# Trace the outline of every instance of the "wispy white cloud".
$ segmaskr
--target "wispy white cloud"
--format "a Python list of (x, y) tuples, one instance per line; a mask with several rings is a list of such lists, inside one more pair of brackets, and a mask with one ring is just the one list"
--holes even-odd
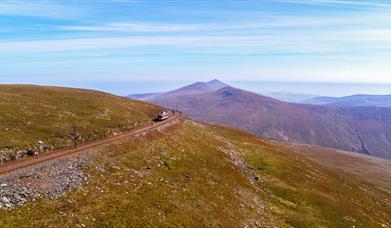
[(222, 46), (232, 44), (236, 42), (236, 46), (240, 44), (240, 46), (253, 45), (259, 42), (260, 37), (232, 36), (222, 36), (220, 37), (212, 36), (135, 36), (128, 36), (124, 37), (114, 37), (92, 38), (69, 39), (26, 41), (22, 41), (0, 42), (0, 53), (13, 53), (50, 52), (75, 51), (85, 50), (104, 49), (119, 49), (131, 47), (150, 46), (157, 46), (161, 45), (168, 46), (188, 46), (186, 47), (195, 46)]
[(0, 16), (3, 15), (28, 16), (36, 17), (68, 19), (73, 19), (77, 18), (82, 17), (88, 13), (88, 10), (84, 8), (82, 10), (81, 8), (71, 4), (61, 4), (58, 2), (47, 0), (36, 0), (32, 1), (20, 0), (5, 0), (0, 2)]
[[(111, 23), (99, 25), (89, 26), (63, 26), (57, 27), (64, 30), (77, 31), (86, 31), (109, 32), (115, 31), (130, 32), (178, 32), (201, 31), (207, 31), (230, 30), (241, 29), (262, 28), (281, 27), (288, 26), (292, 26), (292, 23), (267, 23), (263, 22), (255, 23), (249, 23), (227, 24), (216, 23), (196, 24), (176, 24), (168, 23), (164, 24), (144, 23), (139, 23), (120, 22), (116, 23)], [(307, 25), (314, 24), (314, 21), (307, 20), (309, 21), (301, 21), (300, 25)], [(294, 24), (298, 26), (298, 23)]]
[(206, 24), (163, 24), (141, 23), (117, 22), (119, 23), (110, 23), (101, 25), (93, 26), (63, 26), (58, 28), (67, 30), (84, 31), (124, 31), (147, 32), (166, 32), (187, 31), (210, 30), (223, 29), (248, 28), (255, 25), (227, 25), (210, 23)]
[(105, 37), (68, 39), (46, 40), (15, 41), (0, 42), (0, 53), (5, 54), (17, 55), (23, 53), (37, 53), (68, 52), (94, 50), (119, 50), (128, 48), (132, 48), (152, 46), (162, 46), (166, 51), (172, 48), (180, 48), (186, 50), (193, 48), (207, 48), (204, 50), (235, 50), (239, 53), (243, 53), (247, 50), (270, 52), (290, 52), (299, 53), (314, 52), (322, 54), (341, 52), (377, 51), (380, 47), (383, 49), (391, 48), (391, 29), (356, 29), (354, 30), (349, 30), (314, 32), (305, 32), (298, 34), (285, 34), (239, 35), (216, 36), (212, 35), (205, 35), (193, 36), (195, 35), (139, 36)]
[[(111, 71), (119, 68), (131, 71), (139, 67), (149, 69), (153, 62), (153, 68), (168, 75), (173, 72), (164, 71), (169, 68), (176, 69), (186, 65), (191, 72), (208, 65), (226, 73), (233, 67), (241, 65), (235, 75), (242, 75), (246, 69), (249, 75), (263, 68), (271, 70), (269, 76), (275, 79), (277, 70), (281, 70), (281, 77), (285, 78), (293, 72), (285, 66), (297, 67), (297, 78), (303, 78), (304, 73), (319, 75), (326, 71), (322, 77), (328, 79), (330, 74), (337, 75), (333, 70), (342, 66), (340, 78), (345, 74), (362, 74), (362, 78), (375, 73), (377, 69), (384, 69), (380, 74), (384, 76), (389, 70), (388, 61), (391, 57), (391, 2), (384, 1), (322, 0), (277, 0), (261, 1), (256, 4), (245, 2), (243, 7), (233, 7), (232, 2), (219, 6), (203, 7), (186, 3), (184, 9), (178, 9), (174, 3), (158, 6), (140, 1), (132, 6), (133, 0), (104, 0), (83, 2), (78, 5), (80, 1), (26, 0), (0, 1), (0, 21), (2, 15), (45, 17), (38, 20), (30, 20), (24, 17), (8, 25), (1, 23), (0, 52), (2, 75), (7, 74), (7, 68), (10, 75), (41, 73), (41, 69), (47, 69), (49, 75), (53, 75), (53, 71), (61, 72), (70, 69), (76, 72), (83, 69), (87, 72), (94, 69)], [(279, 4), (266, 6), (272, 2), (284, 3), (286, 7)], [(129, 63), (134, 63), (130, 68)]]
[(111, 2), (116, 3), (136, 3), (140, 1), (136, 0), (111, 0)]
[(355, 25), (360, 23), (363, 24), (367, 24), (373, 22), (391, 20), (391, 15), (385, 14), (381, 14), (377, 15), (368, 15), (352, 16), (348, 18), (344, 17), (308, 16), (266, 16), (257, 20), (249, 22), (225, 23), (208, 23), (198, 24), (190, 23), (186, 24), (166, 23), (127, 22), (121, 22), (91, 25), (83, 25), (61, 26), (57, 27), (58, 29), (72, 31), (84, 31), (107, 32), (111, 32), (115, 31), (120, 32), (180, 32), (203, 31), (235, 30), (245, 29), (249, 31), (252, 29), (278, 29), (304, 27), (313, 27), (318, 26), (320, 29), (322, 26)]
[(306, 4), (310, 4), (329, 5), (335, 5), (333, 6), (340, 5), (344, 5), (369, 7), (384, 7), (391, 8), (391, 3), (382, 2), (374, 1), (376, 0), (366, 1), (360, 1), (342, 0), (276, 0), (274, 1), (288, 3)]

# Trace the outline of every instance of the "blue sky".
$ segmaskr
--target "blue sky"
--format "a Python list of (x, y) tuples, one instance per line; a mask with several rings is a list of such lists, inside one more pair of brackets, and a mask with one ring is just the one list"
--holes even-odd
[(369, 0), (261, 0), (214, 1), (208, 0), (187, 1), (127, 0), (46, 1), (0, 0), (0, 83), (23, 83), (69, 85), (87, 85), (125, 83), (135, 81), (196, 81), (217, 78), (226, 81), (270, 81), (391, 83), (391, 1)]

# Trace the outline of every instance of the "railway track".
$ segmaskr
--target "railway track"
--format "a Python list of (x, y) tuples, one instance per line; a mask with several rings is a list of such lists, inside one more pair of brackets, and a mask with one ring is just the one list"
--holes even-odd
[(158, 129), (161, 127), (172, 124), (176, 121), (183, 117), (181, 113), (177, 113), (170, 117), (166, 120), (161, 122), (156, 122), (151, 125), (136, 129), (113, 136), (106, 137), (106, 138), (87, 143), (82, 144), (75, 148), (69, 148), (41, 154), (34, 156), (26, 158), (5, 163), (0, 165), (0, 176), (13, 173), (21, 170), (29, 168), (51, 161), (61, 158), (73, 155), (90, 151), (91, 149), (95, 149), (103, 147), (112, 143), (120, 141), (124, 139), (153, 131)]

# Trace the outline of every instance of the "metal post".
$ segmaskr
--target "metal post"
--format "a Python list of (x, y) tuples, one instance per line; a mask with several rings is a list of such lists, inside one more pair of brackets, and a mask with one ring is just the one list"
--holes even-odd
[(77, 148), (77, 135), (76, 126), (74, 122), (72, 123), (73, 129), (73, 134), (74, 148)]

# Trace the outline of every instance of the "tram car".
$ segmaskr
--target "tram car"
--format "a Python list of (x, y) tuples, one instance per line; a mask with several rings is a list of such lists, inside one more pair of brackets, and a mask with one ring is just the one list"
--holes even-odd
[(161, 112), (158, 114), (157, 119), (158, 121), (162, 121), (166, 120), (169, 116), (168, 112), (166, 111), (162, 111), (164, 112)]

